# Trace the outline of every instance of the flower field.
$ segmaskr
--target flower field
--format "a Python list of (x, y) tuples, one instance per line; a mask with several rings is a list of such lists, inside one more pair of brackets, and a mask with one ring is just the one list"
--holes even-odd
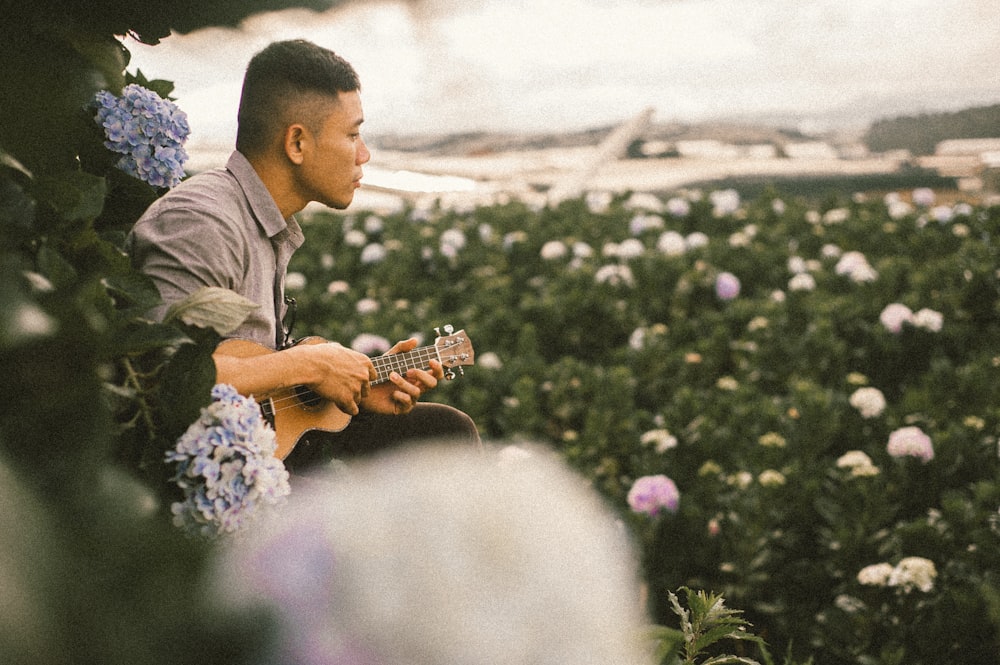
[(722, 593), (774, 650), (802, 663), (995, 663), (1000, 644), (1000, 208), (938, 202), (931, 189), (885, 193), (829, 196), (819, 203), (783, 199), (777, 191), (746, 202), (734, 190), (572, 201), (536, 211), (518, 203), (459, 211), (414, 210), (388, 215), (315, 213), (305, 224), (307, 243), (294, 260), (287, 288), (299, 301), (295, 334), (324, 336), (375, 354), (416, 333), (430, 343), (435, 325), (465, 328), (476, 348), (476, 365), (432, 395), (471, 414), (488, 440), (542, 442), (560, 451), (621, 513), (640, 544), (653, 619), (670, 625), (669, 592), (684, 586)]

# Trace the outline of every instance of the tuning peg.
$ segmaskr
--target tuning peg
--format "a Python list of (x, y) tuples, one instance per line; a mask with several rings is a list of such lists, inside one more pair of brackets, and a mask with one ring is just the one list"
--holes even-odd
[(450, 324), (444, 326), (444, 330), (446, 334), (451, 335), (454, 331), (454, 326)]
[(453, 369), (449, 369), (444, 373), (444, 378), (449, 381), (454, 380), (456, 377), (455, 371)]

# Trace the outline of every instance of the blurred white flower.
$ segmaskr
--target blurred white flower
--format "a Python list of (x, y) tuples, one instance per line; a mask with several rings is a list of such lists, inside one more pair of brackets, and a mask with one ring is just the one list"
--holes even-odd
[(927, 207), (933, 206), (936, 200), (936, 196), (933, 189), (925, 187), (913, 189), (911, 196), (912, 201), (916, 206)]
[(913, 315), (911, 322), (915, 327), (922, 328), (931, 332), (940, 332), (943, 326), (943, 315), (939, 312), (926, 308), (922, 308)]
[(466, 236), (460, 229), (451, 228), (446, 230), (441, 234), (440, 241), (442, 254), (449, 248), (456, 251), (463, 249), (466, 245)]
[(684, 254), (686, 250), (686, 244), (682, 235), (675, 231), (669, 230), (662, 233), (659, 237), (657, 243), (657, 250), (668, 256), (679, 256)]
[(735, 189), (713, 190), (709, 195), (709, 199), (713, 207), (713, 216), (717, 217), (721, 217), (735, 213), (740, 208), (740, 195)]
[(823, 223), (828, 224), (839, 224), (848, 220), (850, 216), (850, 211), (846, 208), (836, 208), (829, 210), (823, 214)]
[(369, 241), (366, 235), (363, 231), (355, 229), (345, 231), (344, 238), (345, 245), (352, 247), (362, 247)]
[(492, 351), (488, 351), (477, 355), (476, 361), (476, 365), (485, 369), (494, 370), (502, 369), (503, 363), (499, 355)]
[(377, 313), (381, 309), (381, 305), (377, 300), (370, 298), (363, 298), (358, 301), (355, 308), (358, 314), (364, 315)]
[(934, 452), (932, 442), (929, 436), (916, 426), (906, 426), (898, 429), (890, 433), (886, 451), (894, 458), (908, 457), (915, 457), (926, 463), (934, 458)]
[(350, 344), (350, 348), (363, 354), (371, 356), (380, 355), (388, 351), (391, 346), (389, 340), (381, 336), (369, 333), (361, 333), (352, 340)]
[(750, 246), (752, 239), (748, 234), (743, 231), (737, 231), (730, 235), (728, 239), (728, 243), (731, 248), (744, 248)]
[(896, 200), (887, 204), (887, 213), (891, 219), (896, 220), (903, 218), (912, 213), (914, 209), (909, 203), (901, 200)]
[(631, 219), (629, 225), (630, 234), (634, 236), (638, 236), (647, 231), (660, 229), (664, 227), (664, 219), (658, 215), (650, 214), (638, 214)]
[(678, 440), (667, 429), (654, 429), (643, 433), (640, 437), (640, 443), (645, 446), (651, 446), (658, 453), (663, 453), (678, 446)]
[(730, 391), (734, 391), (739, 388), (739, 384), (737, 380), (731, 376), (722, 376), (716, 382), (716, 387), (722, 390)]
[(569, 250), (564, 242), (560, 240), (550, 240), (543, 245), (540, 251), (541, 258), (545, 260), (551, 260), (560, 259), (566, 256)]
[(332, 295), (344, 294), (350, 292), (350, 286), (345, 280), (336, 280), (329, 283), (327, 287), (327, 292)]
[(576, 241), (572, 247), (573, 256), (580, 258), (587, 258), (593, 256), (595, 250), (588, 243), (581, 241)]
[(837, 258), (841, 256), (842, 252), (841, 248), (835, 244), (827, 243), (822, 246), (821, 251), (821, 256), (828, 259)]
[(927, 593), (933, 589), (937, 573), (935, 565), (931, 560), (922, 557), (910, 556), (902, 559), (893, 569), (887, 582), (889, 586), (901, 587), (904, 592), (908, 593), (914, 589)]
[(759, 484), (764, 487), (776, 487), (786, 484), (786, 477), (780, 472), (773, 469), (768, 469), (761, 472), (758, 477)]
[(878, 388), (870, 387), (864, 387), (856, 389), (849, 398), (849, 404), (853, 407), (858, 410), (861, 416), (866, 419), (874, 418), (882, 414), (886, 406), (886, 401), (883, 394)]
[(709, 237), (705, 233), (696, 231), (688, 235), (685, 239), (685, 243), (688, 249), (695, 249), (707, 246), (709, 243)]
[(786, 439), (779, 433), (771, 431), (761, 435), (758, 439), (758, 444), (765, 447), (776, 448), (782, 448), (786, 447), (787, 443)]
[(585, 202), (590, 213), (597, 214), (602, 214), (608, 210), (613, 197), (610, 192), (590, 191), (585, 196)]
[(618, 257), (625, 259), (630, 259), (637, 258), (643, 255), (645, 251), (645, 247), (641, 240), (634, 238), (629, 238), (622, 241), (618, 247)]
[(642, 210), (656, 212), (662, 211), (663, 203), (655, 194), (644, 192), (635, 192), (630, 195), (629, 199), (624, 202), (623, 207), (629, 210)]
[(894, 569), (892, 565), (888, 563), (879, 563), (867, 566), (860, 570), (857, 575), (857, 579), (860, 584), (870, 586), (887, 586)]
[(807, 271), (805, 260), (802, 257), (795, 255), (789, 257), (787, 264), (787, 270), (793, 274), (798, 274)]
[(939, 223), (944, 224), (952, 220), (953, 210), (950, 206), (934, 206), (929, 212), (932, 218)]
[(810, 274), (806, 272), (796, 274), (789, 280), (788, 289), (790, 291), (813, 291), (816, 287), (816, 282), (814, 277)]
[(303, 665), (379, 663), (383, 665), (425, 665), (515, 663), (539, 665), (641, 665), (649, 662), (643, 632), (648, 620), (639, 604), (638, 560), (623, 526), (586, 482), (546, 449), (518, 445), (516, 449), (461, 450), (456, 446), (412, 446), (372, 461), (354, 461), (343, 471), (296, 488), (281, 514), (249, 532), (241, 541), (214, 551), (210, 594), (231, 611), (267, 607), (276, 617), (268, 662)]
[(595, 281), (600, 284), (608, 284), (614, 286), (628, 286), (630, 287), (634, 285), (634, 277), (632, 271), (627, 265), (613, 264), (608, 264), (599, 268), (595, 274)]
[(360, 257), (361, 264), (372, 264), (380, 262), (386, 258), (387, 254), (387, 250), (382, 244), (376, 243), (370, 243), (363, 248)]
[(786, 205), (784, 201), (780, 199), (774, 199), (771, 203), (772, 210), (775, 214), (780, 216), (784, 214), (786, 210)]
[(856, 251), (850, 251), (843, 254), (838, 261), (835, 267), (835, 273), (838, 275), (846, 276), (854, 282), (858, 283), (874, 281), (877, 277), (877, 273), (870, 265), (867, 259), (863, 253)]
[(686, 217), (690, 212), (691, 207), (689, 201), (680, 197), (671, 197), (666, 204), (666, 209), (669, 214), (675, 217)]
[(909, 307), (900, 303), (891, 303), (884, 308), (879, 317), (879, 319), (885, 329), (892, 333), (897, 334), (901, 332), (904, 324), (912, 323), (913, 313)]
[(746, 489), (753, 483), (753, 475), (746, 471), (742, 471), (735, 474), (732, 474), (726, 477), (726, 483), (731, 486), (734, 486), (740, 489)]
[(878, 475), (880, 471), (878, 467), (874, 465), (870, 457), (862, 451), (858, 450), (853, 450), (846, 453), (836, 460), (836, 464), (837, 468), (848, 469), (852, 477), (865, 477)]
[(307, 284), (307, 279), (303, 273), (299, 272), (288, 272), (285, 277), (285, 287), (287, 290), (294, 291), (303, 289)]

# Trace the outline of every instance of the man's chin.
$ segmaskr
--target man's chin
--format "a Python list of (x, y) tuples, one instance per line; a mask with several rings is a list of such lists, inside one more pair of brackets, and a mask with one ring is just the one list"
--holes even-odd
[(343, 210), (347, 209), (353, 200), (353, 194), (346, 199), (339, 199), (335, 201), (328, 201), (323, 203), (328, 207), (337, 210)]

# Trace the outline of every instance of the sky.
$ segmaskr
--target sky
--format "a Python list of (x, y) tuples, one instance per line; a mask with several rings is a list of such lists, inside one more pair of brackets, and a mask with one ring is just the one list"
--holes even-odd
[(346, 2), (324, 13), (293, 9), (250, 17), (237, 29), (212, 28), (183, 35), (173, 34), (152, 48), (126, 38), (132, 56), (129, 71), (174, 81), (176, 102), (189, 114), (193, 142), (232, 145), (242, 72), (251, 56), (274, 39), (305, 38), (334, 50), (352, 63), (361, 76), (366, 135), (483, 131), (534, 132), (588, 129), (621, 122), (652, 106), (658, 122), (786, 116), (802, 117), (801, 128), (823, 130), (833, 118), (856, 117), (861, 123), (879, 117), (952, 110), (1000, 102), (1000, 15), (995, 0), (502, 0), (421, 0), (408, 2)]

